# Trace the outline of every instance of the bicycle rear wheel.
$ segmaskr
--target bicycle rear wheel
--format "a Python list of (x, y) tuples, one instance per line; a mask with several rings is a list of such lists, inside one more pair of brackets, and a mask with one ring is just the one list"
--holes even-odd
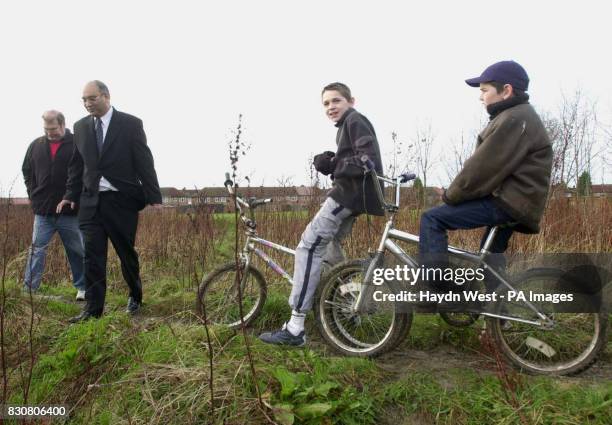
[[(334, 349), (343, 354), (352, 356), (373, 357), (393, 349), (408, 332), (412, 321), (412, 313), (401, 313), (395, 302), (375, 303), (370, 302), (365, 312), (360, 314), (352, 312), (351, 308), (358, 297), (365, 272), (363, 267), (364, 263), (360, 259), (341, 263), (332, 268), (326, 275), (326, 279), (320, 283), (315, 299), (314, 311), (318, 329), (322, 336)], [(386, 283), (375, 289), (388, 293), (392, 292)]]
[[(199, 286), (196, 301), (196, 310), (202, 318), (205, 312), (208, 324), (226, 325), (231, 328), (238, 329), (241, 325), (238, 286), (236, 279), (237, 269), (235, 262), (230, 262), (219, 267), (206, 276)], [(241, 290), (243, 321), (246, 326), (256, 319), (263, 307), (267, 293), (265, 280), (261, 272), (252, 266), (245, 269), (241, 264), (241, 271), (242, 281)]]
[[(608, 316), (606, 310), (595, 313), (551, 313), (546, 315), (553, 321), (553, 326), (547, 327), (494, 318), (487, 318), (487, 330), (501, 351), (510, 362), (521, 370), (536, 374), (555, 375), (569, 375), (579, 373), (593, 364), (607, 342)], [(517, 279), (515, 287), (518, 291), (536, 291), (540, 288), (550, 290), (557, 287), (563, 287), (563, 272), (555, 269), (531, 269)], [(504, 302), (497, 302), (496, 313), (535, 321), (540, 319), (522, 302), (509, 302), (507, 295)], [(509, 291), (498, 286), (496, 293), (504, 295)]]

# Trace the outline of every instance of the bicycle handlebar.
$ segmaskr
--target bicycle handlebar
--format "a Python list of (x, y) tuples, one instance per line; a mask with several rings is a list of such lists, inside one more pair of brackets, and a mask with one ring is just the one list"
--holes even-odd
[[(261, 205), (273, 202), (273, 198), (266, 198), (258, 199), (253, 197), (246, 200), (237, 194), (235, 196), (237, 206), (240, 212), (242, 213), (241, 205), (251, 210), (252, 210)], [(227, 171), (225, 174), (226, 181), (225, 179), (224, 185), (228, 191), (230, 195), (234, 195), (234, 182), (230, 179), (230, 175)]]
[(364, 166), (366, 170), (367, 171), (374, 171), (375, 169), (375, 165), (371, 159), (367, 155), (363, 154), (360, 159)]
[(374, 162), (366, 155), (362, 155), (360, 159), (366, 172), (372, 175), (376, 179), (383, 182), (386, 182), (395, 186), (396, 190), (395, 205), (389, 204), (385, 201), (383, 191), (379, 184), (375, 184), (377, 196), (383, 208), (389, 210), (396, 210), (399, 208), (400, 192), (400, 185), (416, 178), (415, 173), (405, 173), (398, 176), (394, 179), (383, 176), (379, 176), (376, 171)]
[(416, 174), (412, 173), (405, 173), (399, 176), (400, 178), (401, 176), (400, 183), (405, 183), (416, 178)]
[(273, 202), (273, 200), (272, 198), (268, 198), (260, 199), (251, 198), (250, 200), (249, 198), (249, 207), (252, 208), (256, 208), (257, 206)]
[(375, 173), (378, 179), (395, 185), (399, 180), (399, 183), (405, 183), (416, 178), (416, 174), (412, 173), (404, 173), (398, 176), (394, 179), (389, 178), (384, 176), (380, 176), (376, 173), (375, 169), (375, 165), (371, 159), (366, 155), (362, 155), (360, 158), (366, 171), (366, 172)]

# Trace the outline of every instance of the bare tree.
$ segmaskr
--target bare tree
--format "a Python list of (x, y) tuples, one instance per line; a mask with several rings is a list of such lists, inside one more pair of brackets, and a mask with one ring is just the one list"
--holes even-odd
[(293, 177), (291, 176), (287, 176), (283, 174), (278, 178), (276, 179), (276, 183), (278, 187), (285, 188), (292, 187), (294, 186), (293, 181)]
[(593, 149), (596, 138), (597, 121), (596, 112), (596, 103), (587, 98), (579, 88), (570, 98), (563, 93), (559, 109), (559, 114), (556, 120), (550, 119), (545, 123), (552, 139), (554, 156), (553, 163), (553, 184), (561, 183), (563, 184), (576, 183), (579, 175), (586, 171), (590, 173), (593, 156)]
[(291, 189), (294, 188), (293, 177), (282, 174), (279, 178), (276, 179), (276, 183), (277, 187), (282, 188), (282, 196), (291, 196), (294, 191), (294, 190)]
[(561, 182), (561, 173), (563, 158), (560, 152), (560, 129), (561, 127), (559, 119), (551, 114), (546, 112), (540, 113), (540, 117), (552, 143), (553, 151), (553, 156), (552, 173), (550, 181), (550, 186), (554, 188), (556, 186)]
[(462, 131), (459, 142), (453, 142), (453, 149), (450, 155), (446, 155), (444, 159), (445, 170), (449, 181), (452, 181), (462, 169), (465, 162), (472, 154), (474, 149), (473, 143), (467, 142)]
[[(405, 147), (403, 141), (399, 140), (397, 132), (391, 132), (392, 144), (392, 151), (387, 153), (392, 159), (387, 168), (387, 175), (394, 177), (400, 172), (405, 171), (412, 166), (414, 160), (412, 153), (413, 144), (409, 144)], [(402, 160), (402, 158), (405, 159), (404, 164), (398, 164), (398, 160)]]
[(427, 125), (423, 126), (418, 125), (415, 134), (414, 144), (415, 150), (414, 155), (416, 162), (418, 173), (422, 180), (424, 188), (427, 188), (427, 175), (434, 162), (431, 154), (435, 139), (435, 135), (433, 134), (431, 122), (430, 121)]
[(602, 133), (602, 145), (601, 152), (599, 156), (602, 169), (602, 185), (604, 182), (606, 171), (612, 170), (612, 124), (608, 124), (600, 123), (600, 129)]

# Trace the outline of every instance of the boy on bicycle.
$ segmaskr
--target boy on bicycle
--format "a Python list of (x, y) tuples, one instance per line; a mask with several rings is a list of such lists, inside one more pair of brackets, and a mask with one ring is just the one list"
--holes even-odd
[[(478, 77), (465, 80), (468, 85), (480, 88), (480, 99), (490, 116), (490, 121), (478, 137), (475, 151), (446, 190), (436, 189), (445, 204), (426, 211), (421, 218), (419, 251), (422, 263), (427, 267), (440, 267), (439, 261), (445, 261), (448, 244), (447, 230), (467, 229), (488, 226), (481, 242), (481, 248), (491, 226), (508, 224), (500, 229), (489, 251), (493, 253), (504, 253), (514, 230), (523, 233), (538, 233), (540, 220), (543, 214), (549, 187), (553, 155), (549, 136), (537, 113), (529, 103), (528, 87), (529, 79), (524, 67), (513, 61), (501, 61), (490, 66)], [(500, 258), (500, 267), (505, 262)]]
[(353, 108), (354, 102), (350, 89), (344, 84), (337, 82), (328, 85), (322, 89), (322, 102), (326, 114), (338, 129), (336, 138), (337, 152), (326, 151), (314, 157), (314, 167), (322, 174), (332, 176), (333, 186), (321, 208), (306, 228), (296, 249), (292, 291), (289, 300), (292, 311), (291, 318), (280, 330), (264, 333), (259, 337), (263, 342), (280, 345), (301, 346), (305, 344), (304, 322), (306, 313), (312, 308), (314, 294), (320, 279), (321, 267), (329, 244), (337, 246), (338, 242), (349, 234), (356, 216), (362, 213), (377, 215), (385, 215), (377, 198), (373, 180), (364, 176), (361, 155), (367, 155), (375, 165), (375, 170), (381, 174), (383, 169), (379, 147), (374, 129), (368, 119)]

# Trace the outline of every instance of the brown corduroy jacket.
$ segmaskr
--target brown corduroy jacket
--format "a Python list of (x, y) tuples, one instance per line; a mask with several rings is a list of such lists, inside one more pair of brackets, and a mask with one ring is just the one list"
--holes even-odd
[(477, 146), (474, 153), (465, 163), (462, 169), (446, 191), (443, 198), (446, 203), (452, 205), (493, 194), (499, 206), (518, 222), (516, 230), (525, 233), (538, 233), (540, 221), (544, 211), (549, 187), (553, 156), (550, 139), (544, 126), (531, 104), (523, 103), (507, 109), (499, 113), (478, 136)]

